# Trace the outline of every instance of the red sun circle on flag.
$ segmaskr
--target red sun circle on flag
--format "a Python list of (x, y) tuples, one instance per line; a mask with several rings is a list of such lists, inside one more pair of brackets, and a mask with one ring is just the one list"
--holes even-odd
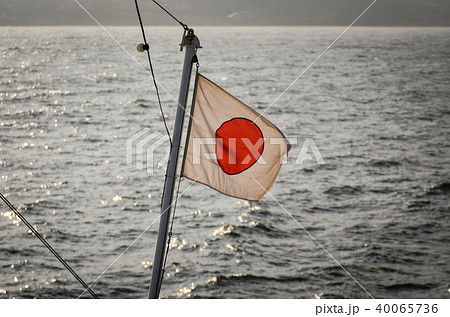
[(245, 118), (234, 118), (225, 122), (217, 129), (215, 134), (216, 140), (216, 152), (217, 160), (219, 165), (225, 173), (232, 175), (240, 173), (246, 170), (256, 163), (264, 149), (264, 140), (263, 135), (259, 127), (253, 122)]

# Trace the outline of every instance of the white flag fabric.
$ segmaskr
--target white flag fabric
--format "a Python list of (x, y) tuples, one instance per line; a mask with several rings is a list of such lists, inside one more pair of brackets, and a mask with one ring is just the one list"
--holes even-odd
[(183, 176), (201, 183), (228, 195), (252, 201), (259, 201), (272, 186), (281, 167), (283, 156), (290, 150), (290, 145), (280, 130), (265, 118), (202, 75), (198, 74), (195, 89), (194, 104), (189, 126), (182, 171)]

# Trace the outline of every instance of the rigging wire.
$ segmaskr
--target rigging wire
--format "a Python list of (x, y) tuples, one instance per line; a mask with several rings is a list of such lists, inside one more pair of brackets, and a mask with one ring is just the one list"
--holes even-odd
[(151, 0), (158, 6), (171, 17), (177, 22), (186, 30), (188, 29), (188, 26), (184, 23), (182, 22), (178, 19), (166, 9), (156, 1), (155, 0)]
[[(155, 77), (152, 64), (151, 57), (149, 49), (149, 45), (146, 38), (145, 30), (140, 12), (139, 7), (138, 1), (135, 0), (135, 5), (144, 42), (143, 49), (147, 51), (148, 59), (154, 86), (156, 90), (159, 106), (161, 113), (166, 132), (168, 136), (171, 150), (173, 149), (173, 145), (170, 133), (167, 124), (163, 110), (160, 98), (159, 91)], [(183, 26), (186, 33), (187, 27), (188, 29), (187, 25), (181, 22), (157, 2), (154, 1), (157, 5), (174, 19)], [(166, 185), (166, 181), (164, 181), (163, 194), (165, 191)], [(162, 209), (163, 197), (162, 195), (160, 204)], [(167, 174), (165, 174), (165, 179), (167, 179)]]
[(87, 284), (83, 280), (70, 266), (51, 246), (45, 239), (26, 219), (9, 201), (1, 192), (0, 197), (3, 201), (14, 213), (31, 231), (47, 248), (64, 266), (77, 280), (95, 299), (100, 299)]
[(149, 45), (146, 38), (145, 31), (142, 20), (139, 8), (138, 2), (139, 1), (135, 0), (135, 4), (138, 17), (143, 37), (144, 43), (143, 49), (146, 50), (152, 78), (153, 82), (156, 92), (159, 106), (164, 125), (167, 134), (169, 139), (170, 144), (172, 147), (172, 141), (170, 133), (167, 124), (162, 105), (158, 86), (154, 73), (151, 57), (149, 47)]
[[(149, 45), (147, 41), (145, 33), (145, 29), (143, 23), (139, 8), (138, 0), (135, 0), (135, 4), (137, 13), (142, 34), (144, 42), (143, 49), (147, 51), (147, 54), (153, 81), (156, 91), (159, 105), (167, 135), (168, 135), (171, 148), (173, 147), (172, 141), (170, 133), (168, 129), (160, 99), (159, 91), (157, 85), (156, 79), (155, 78), (152, 64), (151, 57), (149, 50)], [(160, 4), (156, 0), (151, 0), (159, 7), (172, 18), (183, 27), (186, 34), (188, 28), (187, 24), (183, 23), (172, 14)], [(169, 245), (170, 243), (170, 235), (169, 237)], [(162, 198), (161, 200), (161, 207), (162, 205)], [(173, 226), (173, 219), (172, 224), (171, 229)], [(185, 33), (182, 37), (184, 38)], [(167, 178), (167, 175), (164, 176)], [(165, 265), (162, 267), (165, 268)], [(163, 193), (165, 189), (164, 187)], [(179, 188), (179, 183), (178, 186)]]

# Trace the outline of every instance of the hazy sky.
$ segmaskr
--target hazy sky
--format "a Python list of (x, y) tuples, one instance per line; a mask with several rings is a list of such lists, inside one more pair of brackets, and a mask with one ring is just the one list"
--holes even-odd
[[(374, 0), (161, 0), (160, 2), (184, 22), (192, 26), (199, 25), (349, 25)], [(450, 0), (377, 0), (356, 25), (405, 26), (450, 26)], [(79, 6), (74, 0), (0, 0), (0, 25), (93, 25), (94, 23)], [(134, 0), (77, 0), (104, 25), (133, 25), (137, 23)], [(150, 0), (139, 0), (144, 20), (147, 25), (175, 25), (173, 21)]]

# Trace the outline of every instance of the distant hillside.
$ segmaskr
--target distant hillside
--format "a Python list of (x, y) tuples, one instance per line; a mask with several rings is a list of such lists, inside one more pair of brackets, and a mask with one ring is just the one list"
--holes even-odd
[[(160, 3), (164, 5), (182, 20), (191, 25), (348, 25), (374, 0), (178, 0), (161, 0)], [(381, 26), (450, 26), (450, 0), (378, 0), (359, 21), (356, 25)], [(0, 0), (0, 25), (92, 25), (93, 21), (85, 14), (74, 0)], [(133, 0), (77, 0), (103, 24), (108, 25), (135, 25), (137, 20)], [(146, 24), (151, 25), (174, 25), (174, 22), (149, 0), (139, 0)]]

